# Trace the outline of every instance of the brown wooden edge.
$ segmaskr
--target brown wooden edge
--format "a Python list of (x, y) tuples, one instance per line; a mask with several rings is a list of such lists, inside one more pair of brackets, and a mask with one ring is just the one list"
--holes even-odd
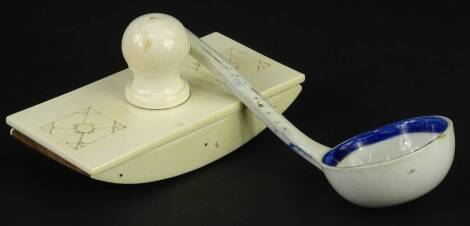
[(11, 135), (23, 143), (37, 151), (42, 154), (52, 159), (61, 164), (74, 171), (87, 176), (91, 176), (90, 175), (61, 157), (51, 151), (20, 132), (13, 128), (12, 127)]

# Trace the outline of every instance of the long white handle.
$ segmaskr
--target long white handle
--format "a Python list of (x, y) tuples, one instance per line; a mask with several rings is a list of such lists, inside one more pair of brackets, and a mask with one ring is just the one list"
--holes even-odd
[(217, 76), (233, 93), (238, 98), (267, 125), (267, 127), (271, 130), (284, 142), (293, 150), (321, 170), (321, 159), (324, 153), (331, 148), (314, 141), (305, 135), (293, 125), (283, 116), (276, 111), (270, 104), (253, 89), (249, 82), (244, 79), (236, 69), (225, 60), (222, 56), (191, 32), (187, 30), (191, 45), (190, 54)]

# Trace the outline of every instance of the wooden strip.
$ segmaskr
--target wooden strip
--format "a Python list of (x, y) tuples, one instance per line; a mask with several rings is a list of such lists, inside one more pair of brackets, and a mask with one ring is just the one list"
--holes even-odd
[(12, 129), (11, 134), (14, 137), (23, 143), (37, 151), (42, 154), (52, 159), (61, 164), (74, 171), (84, 175), (86, 176), (90, 176), (90, 175), (61, 157), (51, 151), (33, 140), (25, 135), (14, 129)]

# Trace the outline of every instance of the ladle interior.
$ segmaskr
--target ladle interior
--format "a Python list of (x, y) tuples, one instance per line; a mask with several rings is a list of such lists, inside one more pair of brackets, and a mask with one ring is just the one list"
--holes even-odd
[(437, 116), (424, 116), (409, 119), (389, 124), (378, 129), (369, 131), (356, 136), (340, 144), (325, 154), (322, 160), (323, 164), (330, 166), (343, 167), (351, 167), (360, 166), (383, 162), (409, 154), (425, 146), (437, 138), (447, 129), (448, 123), (444, 118)]

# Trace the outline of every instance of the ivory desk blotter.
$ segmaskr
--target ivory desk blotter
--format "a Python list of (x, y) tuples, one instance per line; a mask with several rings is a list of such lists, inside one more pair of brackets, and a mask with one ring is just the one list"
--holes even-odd
[[(201, 167), (226, 155), (241, 146), (267, 127), (258, 120), (254, 114), (248, 110), (217, 80), (199, 62), (188, 56), (181, 70), (181, 75), (189, 84), (191, 96), (181, 105), (167, 109), (153, 110), (137, 107), (127, 101), (125, 92), (126, 86), (132, 79), (132, 71), (128, 69), (116, 73), (73, 91), (11, 115), (5, 120), (12, 127), (11, 134), (18, 139), (69, 168), (95, 179), (115, 183), (141, 183), (159, 180), (179, 175)], [(201, 38), (218, 51), (253, 84), (256, 90), (270, 101), (278, 111), (283, 112), (300, 93), (304, 75), (256, 52), (219, 33), (213, 33)]]

